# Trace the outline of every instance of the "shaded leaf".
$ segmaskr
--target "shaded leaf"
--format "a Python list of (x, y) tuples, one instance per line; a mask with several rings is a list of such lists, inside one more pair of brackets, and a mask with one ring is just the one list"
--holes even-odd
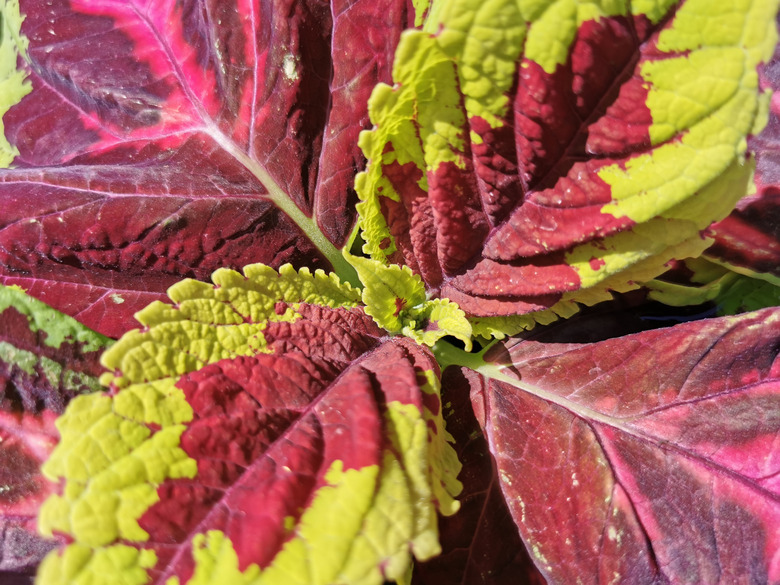
[(39, 506), (53, 491), (53, 486), (45, 481), (39, 470), (40, 464), (48, 458), (59, 437), (53, 423), (72, 397), (99, 389), (97, 377), (101, 370), (98, 360), (101, 350), (109, 344), (109, 340), (87, 329), (72, 319), (55, 311), (17, 289), (0, 286), (0, 577), (3, 582), (30, 582), (32, 573), (44, 555), (56, 545), (56, 541), (41, 538), (36, 529), (36, 522)]
[(544, 581), (532, 562), (519, 536), (504, 499), (486, 440), (470, 406), (469, 391), (476, 392), (483, 379), (475, 373), (465, 369), (448, 368), (442, 375), (442, 398), (447, 429), (453, 434), (458, 457), (464, 467), (458, 479), (465, 485), (459, 499), (462, 507), (457, 514), (439, 519), (442, 547), (442, 554), (423, 563), (416, 563), (412, 584), (510, 585), (543, 585)]
[(486, 433), (498, 467), (503, 491), (522, 536), (542, 572), (550, 582), (692, 583), (777, 582), (780, 506), (776, 449), (780, 419), (778, 309), (768, 309), (740, 316), (699, 321), (590, 344), (543, 343), (515, 338), (495, 345), (476, 369), (486, 378), (483, 394), (474, 401), (477, 412), (484, 412)]
[(214, 285), (184, 280), (169, 291), (176, 305), (154, 304), (137, 315), (145, 328), (127, 333), (103, 358), (112, 392), (74, 400), (58, 424), (63, 438), (43, 470), (50, 478), (65, 483), (62, 492), (49, 498), (40, 514), (43, 531), (70, 534), (74, 543), (46, 558), (39, 574), (40, 583), (113, 583), (118, 571), (130, 583), (292, 583), (374, 583), (400, 578), (410, 569), (411, 554), (422, 560), (438, 553), (437, 511), (452, 515), (459, 507), (453, 497), (461, 488), (455, 478), (460, 467), (443, 426), (438, 367), (430, 352), (406, 339), (388, 339), (356, 302), (358, 291), (331, 276), (283, 267), (278, 274), (266, 266), (249, 266), (242, 275), (226, 269), (213, 274)]
[(725, 265), (742, 274), (763, 279), (780, 286), (780, 99), (777, 93), (780, 88), (780, 50), (776, 48), (774, 57), (761, 71), (761, 83), (776, 93), (770, 103), (769, 122), (759, 135), (749, 137), (749, 145), (756, 153), (756, 191), (743, 198), (728, 217), (710, 227), (706, 234), (714, 239), (714, 243), (705, 253), (706, 257)]
[[(0, 222), (0, 279), (14, 283), (103, 333), (117, 336), (132, 327), (132, 316), (184, 276), (206, 279), (215, 269), (261, 262), (277, 268), (286, 263), (335, 268), (346, 278), (353, 274), (338, 250), (346, 241), (354, 220), (353, 175), (364, 163), (356, 141), (359, 131), (369, 125), (365, 103), (374, 84), (389, 77), (389, 65), (400, 31), (415, 19), (405, 0), (318, 3), (280, 0), (268, 4), (238, 1), (103, 2), (23, 0), (18, 4), (25, 21), (20, 22), (14, 1), (2, 4), (2, 57), (19, 34), (20, 64), (32, 91), (4, 115), (5, 136), (16, 153), (13, 169), (0, 172), (3, 213)], [(18, 74), (11, 72), (16, 90), (2, 93), (4, 101), (21, 97)]]
[(710, 301), (716, 304), (717, 315), (730, 315), (780, 305), (780, 287), (765, 280), (739, 274), (721, 265), (713, 263), (703, 258), (696, 258), (682, 262), (660, 277), (644, 284), (650, 290), (648, 298), (673, 306), (699, 305)]
[(527, 325), (534, 318), (513, 315), (540, 312), (541, 322), (572, 314), (577, 303), (592, 304), (609, 299), (611, 290), (626, 291), (664, 271), (667, 260), (698, 255), (708, 245), (699, 232), (724, 216), (750, 188), (752, 161), (746, 161), (746, 137), (764, 126), (768, 94), (759, 92), (757, 66), (770, 58), (776, 41), (774, 0), (734, 3), (691, 0), (681, 3), (569, 2), (517, 3), (506, 0), (478, 1), (434, 2), (422, 31), (406, 31), (399, 46), (393, 72), (394, 86), (379, 84), (368, 106), (376, 128), (361, 135), (361, 145), (371, 164), (356, 178), (365, 249), (375, 260), (409, 266), (422, 277), (430, 294), (452, 300), (473, 317), (501, 319), (475, 322), (475, 334), (501, 334)]
[(760, 195), (748, 197), (738, 202), (736, 209), (725, 219), (713, 225), (706, 233), (716, 241), (705, 253), (705, 257), (722, 264), (742, 274), (756, 278), (760, 278), (780, 287), (780, 191), (772, 186), (763, 190)]

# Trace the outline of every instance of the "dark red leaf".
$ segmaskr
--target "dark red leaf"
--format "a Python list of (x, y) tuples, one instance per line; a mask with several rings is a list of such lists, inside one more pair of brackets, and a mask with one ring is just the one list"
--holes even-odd
[[(103, 333), (118, 336), (132, 325), (131, 316), (183, 277), (207, 278), (215, 269), (259, 262), (275, 267), (288, 263), (328, 268), (349, 233), (354, 219), (353, 176), (364, 163), (356, 135), (368, 125), (366, 102), (375, 83), (389, 78), (389, 69), (398, 36), (414, 16), (406, 0), (317, 3), (277, 0), (269, 4), (225, 1), (106, 2), (22, 0), (23, 32), (29, 39), (26, 67), (33, 91), (3, 117), (9, 142), (19, 150), (13, 169), (0, 172), (0, 197), (4, 201), (0, 229), (0, 279), (17, 284)], [(310, 241), (318, 229), (327, 238), (324, 253)]]
[(502, 489), (521, 534), (543, 574), (551, 583), (693, 583), (776, 582), (779, 578), (780, 541), (776, 528), (780, 522), (780, 489), (775, 445), (780, 437), (780, 310), (769, 309), (736, 317), (699, 321), (590, 344), (546, 343), (517, 339), (503, 342), (490, 351), (483, 373), (487, 378), (482, 394), (474, 399), (477, 412), (484, 412), (486, 432), (498, 466)]

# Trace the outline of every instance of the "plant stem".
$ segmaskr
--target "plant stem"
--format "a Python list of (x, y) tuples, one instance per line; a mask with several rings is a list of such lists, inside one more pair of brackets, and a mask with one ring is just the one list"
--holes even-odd
[(343, 256), (342, 250), (335, 247), (322, 232), (313, 217), (307, 216), (292, 200), (288, 195), (274, 180), (262, 165), (251, 157), (241, 149), (231, 140), (216, 129), (210, 133), (220, 145), (256, 177), (268, 191), (268, 198), (296, 224), (330, 263), (335, 273), (341, 280), (361, 289), (362, 287), (356, 271)]
[(432, 350), (442, 370), (450, 366), (461, 366), (476, 370), (480, 367), (485, 365), (483, 358), (484, 353), (492, 346), (492, 343), (487, 346), (477, 353), (471, 353), (459, 348), (444, 340), (439, 340), (434, 345)]

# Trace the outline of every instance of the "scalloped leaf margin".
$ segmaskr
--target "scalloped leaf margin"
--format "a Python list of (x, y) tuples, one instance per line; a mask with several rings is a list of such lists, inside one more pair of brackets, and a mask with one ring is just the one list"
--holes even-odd
[[(158, 551), (144, 546), (151, 536), (142, 526), (144, 515), (161, 502), (160, 485), (197, 480), (199, 464), (182, 446), (182, 437), (197, 414), (180, 387), (182, 380), (202, 370), (264, 354), (307, 355), (304, 347), (289, 347), (289, 331), (269, 346), (263, 334), (271, 323), (282, 327), (300, 325), (299, 342), (312, 344), (311, 351), (331, 352), (332, 340), (316, 341), (308, 324), (317, 316), (326, 327), (342, 318), (367, 320), (359, 306), (360, 292), (328, 275), (284, 267), (278, 273), (264, 266), (250, 266), (241, 274), (224, 269), (213, 274), (214, 286), (186, 280), (168, 291), (176, 306), (155, 302), (137, 316), (145, 328), (127, 333), (102, 359), (110, 371), (101, 380), (112, 387), (112, 393), (78, 397), (57, 423), (63, 439), (42, 471), (50, 480), (63, 482), (63, 492), (47, 499), (38, 519), (43, 533), (67, 533), (75, 541), (64, 550), (51, 553), (41, 566), (38, 583), (113, 582), (118, 574), (127, 584), (144, 583), (159, 560)], [(437, 511), (450, 515), (459, 509), (454, 497), (462, 488), (456, 479), (460, 466), (443, 424), (438, 369), (432, 357), (410, 341), (387, 342), (383, 332), (372, 325), (360, 334), (365, 342), (413, 360), (406, 367), (413, 384), (396, 381), (399, 359), (374, 358), (375, 365), (356, 366), (336, 380), (371, 380), (360, 372), (372, 367), (381, 386), (389, 383), (383, 422), (368, 426), (386, 429), (385, 445), (377, 464), (345, 469), (341, 461), (334, 459), (309, 505), (298, 520), (284, 518), (284, 529), (295, 533), (261, 574), (255, 564), (239, 569), (231, 543), (219, 529), (193, 535), (191, 552), (195, 565), (189, 583), (221, 583), (226, 574), (257, 583), (289, 582), (289, 569), (300, 571), (312, 563), (325, 573), (299, 574), (301, 582), (381, 583), (383, 579), (400, 579), (410, 570), (410, 552), (422, 560), (438, 553)], [(334, 521), (333, 510), (340, 510), (338, 522), (352, 525), (352, 529), (334, 531), (323, 527)], [(343, 349), (352, 360), (360, 357), (361, 345)], [(166, 583), (179, 580), (179, 573), (166, 576)]]

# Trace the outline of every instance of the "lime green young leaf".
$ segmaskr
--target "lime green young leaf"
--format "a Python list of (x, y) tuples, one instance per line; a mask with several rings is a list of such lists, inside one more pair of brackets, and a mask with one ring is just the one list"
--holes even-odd
[(399, 333), (404, 326), (405, 316), (412, 309), (421, 305), (426, 301), (425, 288), (419, 276), (415, 274), (407, 266), (386, 265), (371, 259), (367, 258), (348, 255), (347, 258), (356, 269), (360, 279), (364, 286), (362, 297), (366, 312), (374, 318), (378, 325), (392, 333)]
[(419, 343), (432, 347), (440, 338), (447, 336), (452, 336), (462, 341), (467, 349), (471, 351), (472, 343), (472, 326), (462, 310), (454, 303), (446, 299), (433, 299), (424, 303), (420, 307), (412, 309), (407, 313), (404, 326), (400, 333), (413, 339)]
[(442, 337), (450, 335), (460, 339), (470, 350), (472, 329), (464, 313), (456, 304), (444, 299), (426, 300), (425, 288), (419, 276), (406, 266), (388, 265), (372, 259), (347, 255), (348, 260), (355, 268), (364, 286), (362, 296), (366, 313), (372, 316), (378, 325), (391, 333), (405, 335), (420, 343), (431, 346)]

